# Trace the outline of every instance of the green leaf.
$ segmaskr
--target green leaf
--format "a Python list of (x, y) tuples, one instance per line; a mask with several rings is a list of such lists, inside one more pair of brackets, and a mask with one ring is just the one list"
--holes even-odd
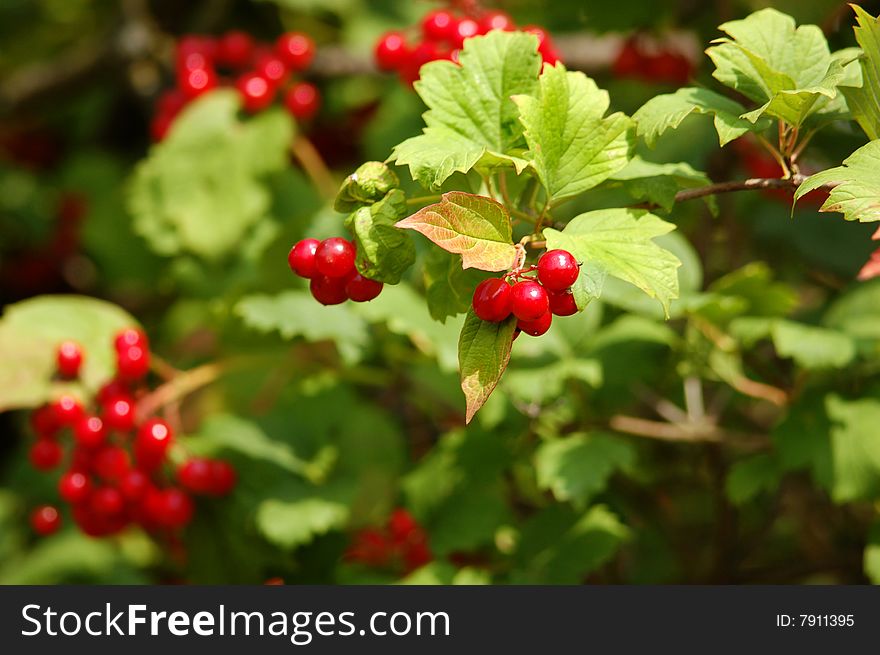
[(756, 125), (740, 117), (746, 110), (740, 103), (707, 89), (688, 87), (680, 89), (673, 93), (656, 96), (644, 104), (633, 116), (637, 129), (638, 136), (643, 138), (649, 147), (654, 147), (659, 137), (669, 129), (677, 129), (686, 118), (693, 113), (714, 115), (713, 121), (722, 147), (749, 131), (757, 131), (768, 127), (766, 120)]
[(470, 310), (467, 315), (459, 338), (459, 364), (462, 389), (466, 399), (466, 422), (470, 422), (475, 414), (486, 401), (499, 382), (509, 362), (516, 319), (511, 317), (502, 322), (495, 323), (481, 320)]
[(477, 269), (463, 269), (458, 257), (443, 250), (433, 248), (428, 251), (424, 264), (424, 278), (428, 308), (432, 319), (444, 322), (448, 318), (464, 313), (470, 308), (474, 291), (479, 282), (486, 276)]
[(809, 369), (834, 368), (843, 368), (855, 358), (855, 343), (848, 335), (834, 330), (800, 324), (792, 321), (779, 320), (774, 323), (772, 332), (773, 342), (778, 354), (783, 357), (791, 357), (799, 366)]
[(73, 340), (80, 344), (85, 352), (80, 378), (82, 384), (89, 393), (93, 393), (115, 373), (115, 353), (113, 342), (116, 333), (122, 329), (138, 325), (137, 321), (125, 311), (115, 305), (97, 299), (71, 296), (42, 296), (6, 306), (0, 326), (0, 410), (34, 407), (48, 401), (64, 387), (71, 388), (70, 384), (52, 383), (56, 365), (55, 355), (57, 347), (62, 341)]
[[(856, 339), (869, 342), (874, 341), (880, 341), (880, 280), (856, 286), (835, 301), (828, 310), (823, 321), (826, 326), (842, 331)], [(873, 348), (873, 343), (868, 345)]]
[(617, 470), (631, 467), (635, 459), (635, 451), (631, 444), (619, 437), (600, 434), (577, 434), (544, 443), (535, 452), (536, 479), (540, 488), (550, 490), (559, 502), (571, 501), (582, 506), (598, 493), (604, 490), (612, 474)]
[(725, 482), (725, 489), (727, 496), (734, 505), (742, 505), (751, 500), (763, 491), (772, 491), (777, 488), (780, 476), (778, 464), (775, 457), (769, 454), (762, 453), (737, 461), (731, 468)]
[(843, 213), (846, 220), (854, 220), (869, 222), (880, 220), (880, 177), (877, 173), (880, 168), (880, 140), (874, 140), (857, 150), (844, 161), (842, 166), (822, 171), (807, 178), (797, 189), (794, 196), (795, 202), (808, 193), (826, 184), (834, 186), (819, 211)]
[(864, 553), (863, 566), (866, 575), (873, 585), (880, 584), (880, 522), (875, 521), (869, 529), (867, 543)]
[(153, 250), (162, 255), (193, 254), (214, 260), (238, 252), (242, 242), (270, 216), (271, 196), (264, 182), (269, 174), (283, 170), (288, 164), (287, 149), (294, 133), (290, 117), (280, 110), (270, 110), (247, 120), (238, 119), (239, 95), (233, 91), (223, 90), (210, 93), (187, 107), (175, 121), (168, 137), (151, 149), (149, 156), (138, 165), (132, 180), (128, 197), (128, 206), (133, 216), (136, 231), (146, 238)]
[(634, 285), (650, 296), (659, 300), (668, 317), (670, 301), (678, 296), (679, 284), (677, 270), (681, 263), (677, 257), (653, 242), (654, 238), (669, 233), (675, 226), (646, 211), (621, 208), (588, 212), (577, 216), (568, 223), (562, 232), (552, 229), (544, 229), (548, 249), (560, 248), (570, 251), (582, 264), (580, 277), (595, 282), (595, 288), (590, 294), (598, 298), (606, 273)]
[(595, 186), (626, 165), (632, 145), (631, 120), (619, 112), (604, 118), (610, 103), (608, 93), (598, 88), (594, 81), (580, 72), (567, 72), (561, 63), (554, 66), (546, 66), (540, 77), (536, 95), (520, 95), (512, 97), (520, 110), (520, 118), (525, 128), (525, 137), (529, 147), (528, 157), (553, 202), (577, 195)]
[[(630, 196), (637, 200), (655, 203), (667, 211), (671, 210), (675, 202), (676, 195), (681, 189), (695, 188), (710, 184), (711, 180), (703, 173), (683, 162), (662, 164), (647, 161), (636, 156), (621, 170), (610, 177), (607, 183), (609, 187), (621, 186)], [(713, 196), (706, 196), (706, 201), (713, 213), (717, 213), (717, 202)]]
[(814, 111), (821, 107), (820, 98), (834, 99), (837, 94), (836, 85), (844, 79), (845, 60), (832, 57), (826, 40), (820, 28), (814, 25), (796, 26), (794, 19), (774, 9), (767, 8), (754, 13), (744, 19), (725, 23), (718, 28), (731, 37), (718, 39), (706, 52), (716, 66), (713, 76), (721, 82), (760, 104), (759, 108), (741, 116), (754, 123), (765, 114), (798, 126)]
[(601, 387), (603, 374), (601, 363), (595, 360), (575, 358), (558, 361), (538, 368), (518, 368), (509, 372), (505, 379), (504, 390), (515, 398), (527, 403), (540, 404), (549, 401), (556, 401), (565, 392), (565, 383), (570, 380), (580, 380), (594, 388)]
[(517, 252), (512, 242), (512, 229), (509, 214), (503, 205), (487, 197), (455, 191), (443, 194), (441, 201), (423, 208), (416, 213), (398, 222), (396, 227), (416, 230), (448, 252), (462, 255), (462, 268), (472, 268), (488, 271), (505, 271), (514, 264)]
[(730, 318), (737, 315), (753, 317), (771, 317), (786, 316), (797, 306), (798, 300), (796, 291), (785, 283), (774, 281), (774, 272), (765, 262), (753, 262), (720, 278), (711, 284), (708, 289), (711, 293), (740, 300)]
[(514, 32), (493, 31), (487, 35), (466, 40), (459, 59), (461, 65), (448, 61), (431, 62), (422, 67), (420, 79), (414, 87), (429, 109), (424, 115), (426, 125), (423, 134), (406, 140), (394, 149), (391, 158), (397, 165), (409, 166), (412, 177), (428, 188), (436, 189), (454, 172), (466, 173), (476, 166), (484, 171), (498, 165), (514, 166), (519, 173), (527, 163), (514, 155), (522, 140), (522, 127), (518, 120), (518, 112), (510, 96), (532, 93), (536, 86), (542, 60), (537, 52), (537, 39), (532, 35)]
[(309, 496), (297, 500), (287, 501), (271, 499), (262, 502), (257, 509), (256, 522), (262, 534), (272, 543), (288, 549), (292, 549), (311, 542), (315, 537), (344, 527), (349, 517), (349, 509), (347, 504), (317, 496)]
[(836, 502), (847, 502), (860, 499), (874, 499), (880, 496), (880, 433), (877, 428), (880, 423), (880, 402), (868, 399), (853, 401), (846, 401), (835, 395), (829, 395), (826, 399), (826, 409), (831, 420), (836, 423), (831, 430), (831, 441), (834, 477), (832, 496)]
[(858, 25), (854, 30), (856, 39), (864, 52), (860, 61), (861, 77), (861, 86), (857, 87), (844, 86), (840, 87), (854, 118), (872, 141), (880, 138), (880, 18), (873, 17), (857, 5), (851, 5), (856, 14)]
[(355, 210), (362, 206), (372, 204), (381, 200), (393, 189), (399, 188), (399, 180), (396, 174), (383, 162), (370, 161), (363, 164), (353, 173), (347, 177), (341, 186), (334, 201), (334, 209), (341, 213), (347, 213)]
[(300, 336), (310, 341), (333, 340), (343, 358), (350, 362), (356, 361), (367, 341), (366, 323), (347, 306), (341, 305), (325, 307), (319, 304), (307, 292), (291, 290), (275, 295), (256, 294), (244, 297), (234, 306), (234, 311), (248, 327), (265, 333), (278, 331), (285, 340)]
[(402, 276), (415, 261), (415, 247), (408, 234), (394, 225), (407, 211), (405, 194), (400, 189), (393, 189), (383, 199), (373, 204), (359, 208), (346, 220), (346, 225), (352, 232), (355, 238), (357, 255), (356, 263), (358, 271), (365, 277), (389, 284), (398, 284)]

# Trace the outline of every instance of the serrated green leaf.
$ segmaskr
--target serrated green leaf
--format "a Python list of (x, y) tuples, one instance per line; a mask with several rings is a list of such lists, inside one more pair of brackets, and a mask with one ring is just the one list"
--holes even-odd
[(617, 470), (631, 467), (635, 459), (635, 451), (631, 444), (619, 437), (600, 434), (577, 434), (544, 443), (535, 451), (535, 467), (539, 488), (550, 490), (559, 502), (571, 501), (582, 506), (605, 488), (611, 475)]
[(356, 244), (356, 265), (359, 272), (364, 276), (384, 283), (393, 284), (399, 283), (403, 275), (415, 261), (415, 247), (408, 234), (395, 226), (398, 220), (406, 214), (407, 206), (404, 192), (395, 188), (377, 202), (357, 209), (346, 221), (346, 226), (353, 234)]
[(263, 221), (269, 218), (271, 197), (264, 183), (266, 176), (287, 166), (287, 149), (293, 134), (293, 126), (289, 116), (279, 110), (271, 110), (246, 120), (238, 119), (239, 95), (233, 91), (223, 90), (210, 93), (188, 106), (176, 120), (168, 136), (152, 148), (148, 157), (139, 164), (131, 181), (128, 197), (128, 207), (134, 217), (134, 227), (149, 243), (152, 249), (162, 255), (194, 254), (203, 258), (216, 259), (238, 252), (243, 241)]
[(723, 146), (750, 131), (756, 131), (767, 127), (766, 120), (756, 125), (740, 117), (746, 110), (740, 103), (707, 89), (689, 87), (680, 89), (673, 93), (656, 96), (647, 102), (633, 114), (638, 136), (643, 138), (649, 147), (654, 147), (658, 138), (669, 129), (677, 129), (688, 116), (694, 113), (713, 115), (713, 122), (719, 138), (719, 145)]
[[(683, 162), (662, 164), (647, 161), (636, 155), (622, 170), (611, 176), (606, 184), (613, 188), (619, 186), (635, 199), (655, 203), (664, 209), (671, 210), (675, 202), (675, 197), (679, 190), (707, 185), (712, 182), (706, 174), (696, 170), (688, 164)], [(706, 201), (712, 213), (717, 213), (717, 202), (713, 196), (707, 196)]]
[(679, 259), (653, 242), (654, 238), (669, 233), (675, 226), (646, 211), (621, 208), (588, 212), (577, 216), (568, 223), (562, 232), (552, 229), (544, 229), (548, 249), (568, 249), (582, 264), (580, 277), (596, 281), (596, 287), (601, 289), (601, 277), (608, 274), (634, 285), (659, 301), (668, 315), (670, 301), (678, 296), (679, 284), (677, 270), (681, 263)]
[(289, 501), (270, 499), (262, 502), (258, 507), (255, 519), (257, 526), (263, 535), (272, 543), (288, 549), (292, 549), (311, 542), (315, 537), (344, 527), (349, 517), (349, 507), (345, 503), (315, 496)]
[(396, 174), (383, 162), (370, 161), (363, 164), (343, 182), (334, 201), (334, 209), (339, 212), (346, 213), (353, 211), (364, 205), (368, 205), (380, 201), (393, 189), (399, 188), (399, 180)]
[(248, 327), (263, 332), (278, 331), (285, 340), (300, 336), (310, 341), (332, 340), (341, 354), (349, 363), (357, 360), (367, 340), (367, 332), (365, 322), (347, 306), (341, 305), (324, 307), (316, 302), (308, 293), (301, 291), (287, 291), (273, 296), (257, 294), (244, 297), (234, 306), (234, 311)]
[(441, 201), (423, 208), (416, 213), (396, 223), (396, 227), (418, 231), (447, 252), (462, 255), (462, 268), (475, 268), (487, 271), (505, 271), (513, 265), (517, 252), (512, 240), (512, 228), (509, 214), (503, 205), (487, 197), (455, 191), (443, 194)]
[(486, 401), (499, 382), (509, 362), (516, 319), (512, 317), (499, 323), (481, 321), (471, 309), (467, 315), (461, 331), (458, 350), (461, 384), (466, 400), (466, 422), (470, 422), (475, 414)]
[(424, 278), (428, 308), (432, 318), (444, 323), (448, 317), (454, 317), (466, 312), (471, 305), (473, 293), (477, 285), (485, 278), (485, 274), (476, 269), (463, 269), (458, 257), (443, 250), (431, 248), (427, 254), (424, 265)]
[(602, 366), (597, 360), (583, 359), (566, 359), (538, 368), (518, 368), (509, 372), (504, 381), (504, 390), (513, 397), (524, 402), (540, 404), (547, 401), (556, 401), (564, 392), (564, 385), (569, 380), (579, 380), (595, 388), (600, 387), (602, 382)]
[(608, 93), (598, 88), (594, 81), (580, 72), (569, 72), (560, 64), (545, 67), (540, 77), (536, 95), (514, 95), (513, 100), (518, 105), (529, 149), (527, 155), (552, 200), (556, 201), (579, 194), (595, 186), (626, 165), (633, 142), (631, 131), (632, 121), (620, 112), (604, 117), (610, 103)]
[(831, 440), (834, 476), (832, 495), (835, 502), (847, 502), (859, 499), (874, 499), (880, 496), (880, 433), (877, 428), (880, 423), (880, 402), (868, 399), (853, 401), (846, 401), (835, 395), (831, 395), (826, 398), (826, 410), (834, 425), (831, 432)]
[(856, 14), (858, 25), (854, 30), (856, 38), (863, 52), (860, 62), (861, 86), (841, 86), (841, 90), (846, 100), (853, 117), (859, 124), (871, 140), (880, 139), (880, 18), (874, 18), (858, 5), (851, 5)]
[(93, 393), (115, 373), (115, 353), (113, 342), (115, 334), (125, 328), (139, 325), (135, 319), (116, 305), (97, 299), (71, 296), (41, 296), (6, 306), (0, 327), (0, 411), (17, 408), (34, 407), (51, 399), (53, 395), (60, 392), (61, 385), (53, 381), (56, 364), (55, 354), (58, 345), (64, 340), (74, 340), (83, 347), (85, 354), (81, 369), (80, 380), (87, 391)]
[(880, 168), (880, 140), (875, 140), (858, 149), (844, 161), (842, 166), (822, 171), (807, 178), (797, 189), (794, 196), (795, 202), (808, 193), (826, 184), (834, 186), (819, 211), (843, 213), (846, 220), (854, 220), (869, 222), (880, 220), (880, 177), (877, 173)]
[(856, 286), (834, 302), (824, 316), (823, 323), (827, 326), (844, 332), (857, 340), (874, 341), (880, 340), (880, 280)]
[(809, 369), (834, 368), (843, 368), (855, 358), (855, 343), (849, 336), (838, 331), (796, 323), (792, 321), (779, 320), (774, 323), (772, 334), (774, 345), (779, 355), (783, 357), (791, 357), (799, 366)]
[(713, 76), (721, 82), (760, 104), (759, 108), (741, 116), (754, 123), (766, 114), (797, 126), (801, 125), (810, 113), (819, 109), (821, 96), (832, 99), (837, 95), (837, 85), (843, 80), (846, 61), (832, 57), (826, 40), (819, 27), (812, 25), (796, 26), (794, 19), (774, 9), (768, 8), (754, 13), (744, 19), (725, 23), (718, 28), (730, 37), (718, 39), (706, 52), (716, 66)]
[(511, 96), (532, 93), (536, 86), (542, 60), (537, 52), (537, 39), (531, 34), (496, 31), (484, 36), (467, 39), (459, 57), (460, 65), (447, 61), (436, 61), (423, 66), (415, 88), (429, 109), (424, 115), (426, 125), (423, 134), (406, 140), (394, 149), (391, 158), (397, 165), (409, 166), (412, 177), (428, 188), (436, 189), (454, 172), (466, 173), (476, 166), (486, 169), (501, 165), (522, 170), (527, 162), (514, 154), (522, 140), (522, 129)]

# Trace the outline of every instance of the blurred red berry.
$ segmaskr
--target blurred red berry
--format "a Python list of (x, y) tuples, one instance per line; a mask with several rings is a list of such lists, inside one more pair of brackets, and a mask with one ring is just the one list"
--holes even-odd
[(376, 44), (375, 55), (377, 65), (381, 70), (390, 71), (399, 69), (405, 62), (410, 54), (410, 49), (403, 34), (395, 31), (385, 33)]
[(56, 423), (62, 427), (67, 427), (71, 426), (82, 417), (84, 410), (82, 405), (74, 396), (68, 395), (63, 395), (50, 405), (54, 414)]
[(48, 505), (43, 505), (34, 509), (30, 518), (32, 529), (38, 534), (42, 536), (47, 536), (57, 531), (61, 525), (61, 517), (58, 511), (55, 507)]
[(284, 100), (285, 108), (296, 118), (302, 120), (307, 120), (313, 117), (317, 112), (320, 107), (321, 99), (318, 89), (313, 85), (307, 82), (300, 82), (291, 86), (285, 94)]
[(458, 20), (451, 12), (443, 10), (438, 10), (427, 13), (422, 21), (421, 27), (424, 38), (431, 41), (453, 41), (457, 35)]
[(232, 30), (225, 33), (219, 40), (217, 46), (217, 62), (223, 65), (235, 68), (243, 68), (249, 64), (253, 55), (254, 47), (254, 43), (252, 37), (248, 34), (244, 32), (236, 30)]
[(242, 99), (242, 104), (245, 110), (250, 113), (256, 113), (268, 107), (273, 102), (275, 94), (275, 86), (262, 76), (254, 73), (250, 73), (240, 76), (234, 84)]
[(129, 381), (138, 381), (145, 377), (149, 371), (150, 361), (150, 356), (149, 351), (137, 345), (133, 345), (117, 351), (117, 374), (121, 379)]
[(99, 417), (85, 415), (77, 421), (73, 428), (74, 437), (78, 446), (88, 449), (100, 446), (106, 440), (106, 429), (102, 421)]
[(58, 487), (59, 495), (62, 499), (71, 504), (76, 504), (85, 501), (89, 496), (91, 492), (91, 482), (87, 475), (78, 471), (71, 471), (66, 473), (60, 478)]
[(77, 378), (83, 359), (83, 352), (81, 347), (75, 341), (65, 341), (60, 344), (57, 351), (56, 358), (57, 368), (60, 375), (66, 378)]
[(149, 350), (149, 341), (147, 336), (142, 330), (135, 328), (127, 328), (117, 333), (114, 339), (114, 349), (118, 352), (132, 346), (138, 346), (145, 350)]
[(117, 396), (104, 403), (102, 417), (107, 428), (122, 432), (128, 432), (134, 429), (135, 421), (135, 409), (133, 399), (127, 396)]
[(43, 471), (51, 470), (59, 465), (63, 457), (63, 451), (60, 445), (54, 440), (45, 438), (39, 438), (32, 446), (29, 452), (29, 459), (33, 467), (38, 470)]
[(276, 42), (275, 52), (282, 61), (286, 64), (288, 68), (294, 71), (301, 71), (306, 69), (310, 64), (314, 56), (314, 52), (315, 48), (312, 40), (308, 35), (297, 32), (290, 32), (280, 36)]

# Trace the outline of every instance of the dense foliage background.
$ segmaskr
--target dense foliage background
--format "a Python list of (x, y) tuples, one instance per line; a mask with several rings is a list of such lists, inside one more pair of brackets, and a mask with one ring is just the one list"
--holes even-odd
[[(662, 306), (625, 283), (609, 279), (601, 298), (539, 339), (518, 338), (509, 369), (486, 405), (467, 426), (457, 371), (461, 307), (435, 322), (425, 299), (436, 276), (464, 276), (471, 289), (481, 277), (468, 277), (418, 236), (416, 268), (370, 303), (321, 307), (287, 268), (286, 252), (298, 238), (342, 235), (344, 216), (332, 208), (338, 186), (362, 161), (387, 159), (395, 145), (421, 132), (424, 104), (407, 84), (373, 69), (372, 49), (383, 31), (415, 25), (437, 3), (352, 0), (152, 0), (5, 0), (0, 9), (0, 267), (0, 421), (0, 583), (104, 582), (350, 583), (407, 581), (425, 583), (854, 583), (880, 579), (880, 282), (855, 279), (875, 248), (876, 225), (846, 221), (807, 196), (791, 211), (791, 188), (733, 193), (672, 205), (675, 191), (719, 181), (779, 176), (781, 170), (747, 137), (720, 149), (712, 121), (696, 114), (636, 152), (647, 161), (678, 164), (640, 186), (608, 184), (559, 210), (558, 220), (592, 209), (652, 202), (678, 230), (657, 240), (680, 259), (679, 293), (666, 320)], [(155, 385), (177, 390), (163, 406), (187, 452), (224, 456), (235, 464), (240, 482), (231, 497), (199, 500), (195, 520), (183, 533), (151, 535), (133, 528), (111, 538), (89, 539), (67, 519), (60, 533), (37, 538), (27, 522), (30, 509), (57, 497), (57, 477), (30, 469), (27, 411), (58, 393), (51, 376), (54, 346), (69, 337), (88, 347), (85, 386), (94, 389), (111, 375), (110, 340), (115, 329), (143, 324), (160, 359)], [(552, 33), (568, 70), (583, 70), (611, 95), (611, 110), (631, 115), (648, 100), (679, 86), (662, 72), (623, 71), (618, 55), (633, 34), (647, 51), (673, 50), (689, 60), (697, 84), (713, 87), (712, 64), (702, 52), (723, 23), (769, 5), (822, 28), (834, 50), (855, 45), (853, 10), (836, 0), (688, 1), (511, 0), (497, 4), (523, 25), (540, 24)], [(309, 33), (318, 44), (317, 58), (303, 76), (319, 87), (324, 103), (315, 119), (296, 122), (279, 107), (249, 118), (230, 91), (209, 94), (184, 114), (160, 149), (150, 146), (155, 99), (173, 84), (173, 45), (184, 33), (219, 34), (234, 27), (270, 41), (289, 28)], [(432, 562), (419, 568), (356, 554), (397, 508), (406, 508), (424, 529)], [(800, 164), (805, 174), (836, 166), (869, 140), (855, 122), (839, 120), (815, 135)], [(410, 197), (427, 194), (400, 168), (402, 183)], [(876, 17), (879, 3), (865, 1), (863, 8)]]

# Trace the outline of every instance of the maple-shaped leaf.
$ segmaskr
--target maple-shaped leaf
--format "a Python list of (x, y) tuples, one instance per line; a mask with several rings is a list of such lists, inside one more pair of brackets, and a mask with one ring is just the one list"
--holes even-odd
[(866, 133), (869, 139), (875, 140), (880, 138), (880, 18), (875, 18), (856, 5), (851, 5), (856, 13), (858, 24), (854, 29), (856, 38), (863, 52), (860, 62), (861, 72), (861, 85), (857, 87), (842, 86), (841, 89), (853, 116)]
[(516, 249), (512, 241), (512, 229), (509, 214), (503, 205), (487, 197), (461, 192), (449, 192), (443, 195), (440, 202), (428, 206), (395, 224), (399, 228), (411, 229), (417, 231), (448, 252), (462, 255), (462, 268), (475, 268), (487, 271), (504, 271), (512, 266), (516, 257)]

